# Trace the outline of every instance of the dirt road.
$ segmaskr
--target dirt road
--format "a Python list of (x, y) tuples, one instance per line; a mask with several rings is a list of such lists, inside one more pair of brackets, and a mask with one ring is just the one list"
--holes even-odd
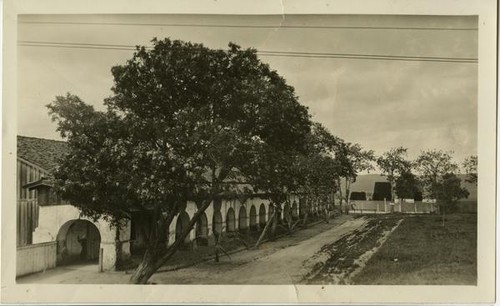
[[(173, 271), (156, 273), (149, 281), (160, 284), (288, 284), (301, 282), (304, 276), (312, 270), (315, 265), (325, 260), (317, 256), (312, 256), (324, 245), (335, 241), (366, 224), (364, 218), (355, 219), (350, 216), (343, 215), (332, 220), (329, 224), (321, 223), (296, 232), (289, 236), (282, 237), (274, 241), (264, 243), (257, 250), (246, 250), (230, 255), (232, 258), (222, 257), (220, 262), (216, 264), (213, 260), (193, 266)], [(109, 272), (101, 273), (97, 272), (97, 265), (73, 265), (59, 267), (39, 273), (19, 278), (17, 283), (55, 283), (78, 284), (113, 284), (128, 283), (130, 272)]]
[(264, 248), (273, 248), (272, 245), (263, 245), (263, 249), (246, 251), (234, 255), (220, 263), (206, 262), (181, 270), (155, 274), (150, 281), (160, 284), (293, 284), (300, 283), (315, 264), (321, 264), (322, 258), (312, 256), (319, 251), (323, 245), (334, 242), (345, 235), (362, 226), (367, 222), (363, 217), (356, 219), (344, 219), (341, 224), (332, 224), (332, 228), (325, 231), (311, 238), (292, 245), (285, 246), (280, 249), (267, 250)]

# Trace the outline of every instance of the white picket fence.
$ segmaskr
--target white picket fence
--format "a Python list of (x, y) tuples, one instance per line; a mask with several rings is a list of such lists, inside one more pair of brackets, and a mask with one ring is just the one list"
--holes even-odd
[(408, 202), (398, 203), (394, 203), (392, 206), (391, 203), (387, 201), (362, 201), (359, 200), (355, 201), (351, 201), (350, 208), (350, 213), (369, 214), (382, 214), (395, 212), (411, 214), (419, 214), (432, 213), (437, 211), (437, 207), (435, 203), (422, 202), (406, 203)]

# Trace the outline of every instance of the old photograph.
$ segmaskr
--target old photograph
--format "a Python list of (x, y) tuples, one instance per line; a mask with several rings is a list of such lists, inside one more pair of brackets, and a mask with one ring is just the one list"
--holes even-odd
[(479, 202), (478, 189), (482, 174), (478, 172), (479, 15), (292, 14), (288, 15), (140, 14), (21, 14), (17, 16), (16, 188), (15, 277), (16, 285), (299, 285), (355, 288), (362, 285), (415, 286), (478, 286), (478, 268), (478, 208), (495, 204)]

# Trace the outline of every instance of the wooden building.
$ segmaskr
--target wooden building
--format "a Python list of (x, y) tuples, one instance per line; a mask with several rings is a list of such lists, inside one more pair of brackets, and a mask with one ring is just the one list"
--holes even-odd
[(28, 183), (36, 181), (48, 175), (57, 165), (58, 161), (67, 151), (67, 147), (65, 142), (31, 137), (17, 136), (17, 237), (17, 246), (25, 246), (33, 243), (33, 233), (38, 225), (38, 221), (39, 207), (37, 203), (38, 193), (36, 190), (29, 190)]

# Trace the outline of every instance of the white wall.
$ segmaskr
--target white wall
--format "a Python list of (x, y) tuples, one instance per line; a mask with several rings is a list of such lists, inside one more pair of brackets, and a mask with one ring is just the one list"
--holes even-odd
[[(96, 221), (91, 220), (85, 217), (80, 216), (80, 210), (72, 205), (54, 205), (52, 206), (40, 206), (39, 217), (39, 225), (36, 229), (33, 235), (33, 243), (40, 243), (52, 241), (56, 241), (59, 231), (68, 221), (80, 219), (90, 221), (96, 226), (99, 231), (101, 238), (100, 248), (103, 248), (103, 270), (114, 270), (116, 267), (116, 261), (117, 259), (115, 238), (116, 234), (116, 228), (110, 226), (110, 224), (102, 218)], [(130, 255), (130, 222), (124, 222), (120, 230), (120, 239), (122, 243), (122, 255), (126, 257)]]

